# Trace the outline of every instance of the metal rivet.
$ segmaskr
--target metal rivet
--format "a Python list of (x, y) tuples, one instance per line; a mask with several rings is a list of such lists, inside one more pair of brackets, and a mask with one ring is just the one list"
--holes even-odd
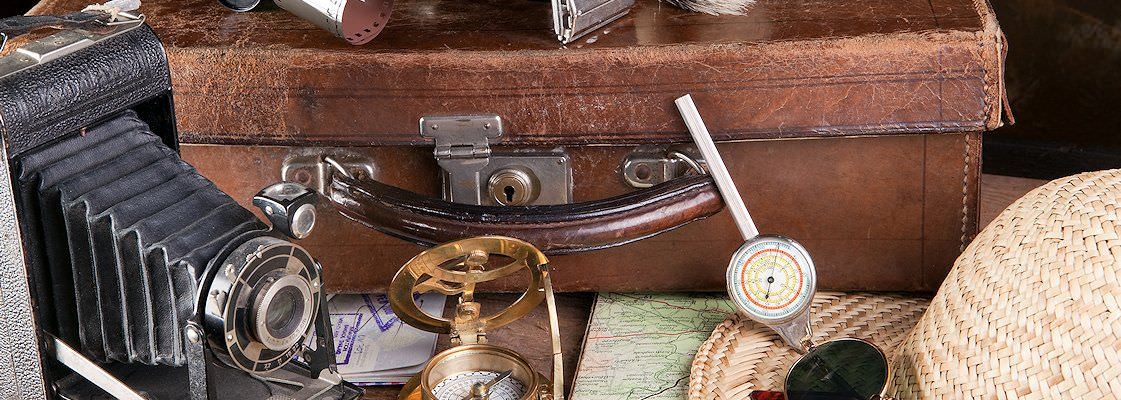
[(196, 326), (192, 325), (188, 325), (186, 329), (186, 337), (191, 344), (197, 344), (201, 343), (202, 339), (202, 334), (200, 330)]
[(212, 294), (212, 295), (215, 301), (219, 307), (223, 307), (224, 306), (227, 299), (227, 294), (224, 292), (216, 292)]

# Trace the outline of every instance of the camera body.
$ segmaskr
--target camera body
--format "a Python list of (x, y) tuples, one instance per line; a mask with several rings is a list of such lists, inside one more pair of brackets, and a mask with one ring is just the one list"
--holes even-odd
[[(151, 398), (263, 398), (274, 396), (297, 398), (355, 398), (362, 392), (339, 379), (334, 367), (334, 348), (322, 290), (321, 265), (293, 240), (308, 236), (314, 226), (316, 193), (293, 183), (280, 183), (263, 189), (253, 200), (271, 224), (266, 224), (179, 158), (168, 72), (161, 45), (141, 19), (94, 31), (68, 30), (30, 43), (0, 61), (0, 126), (4, 163), (0, 193), (0, 219), (19, 228), (3, 245), (4, 307), (12, 311), (0, 316), (1, 327), (32, 326), (23, 342), (5, 341), (3, 350), (32, 352), (0, 378), (22, 382), (22, 397), (104, 398), (141, 396)], [(10, 284), (22, 278), (24, 291)]]

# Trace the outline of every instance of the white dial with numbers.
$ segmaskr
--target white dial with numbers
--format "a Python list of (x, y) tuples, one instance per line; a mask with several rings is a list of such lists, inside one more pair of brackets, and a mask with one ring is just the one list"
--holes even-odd
[(471, 371), (456, 374), (448, 377), (436, 384), (433, 388), (433, 392), (439, 400), (469, 400), (474, 399), (472, 390), (474, 386), (492, 383), (487, 392), (489, 400), (520, 400), (527, 392), (525, 385), (513, 377), (509, 377), (495, 381), (500, 376), (500, 372), (484, 371)]
[(796, 316), (807, 309), (811, 305), (816, 285), (816, 275), (813, 263), (807, 251), (795, 241), (784, 237), (759, 235), (741, 246), (732, 257), (727, 273), (728, 292), (739, 309), (753, 319), (765, 324), (782, 323)]

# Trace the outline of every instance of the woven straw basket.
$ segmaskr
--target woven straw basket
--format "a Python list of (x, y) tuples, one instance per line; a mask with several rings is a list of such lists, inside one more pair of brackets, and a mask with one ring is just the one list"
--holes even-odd
[[(708, 340), (702, 344), (693, 362), (690, 376), (689, 399), (746, 399), (753, 390), (781, 390), (787, 369), (800, 354), (786, 344), (769, 328), (737, 314), (717, 326)], [(929, 300), (921, 298), (868, 294), (817, 293), (811, 308), (813, 341), (819, 343), (835, 338), (853, 337), (869, 339), (884, 349), (888, 356), (920, 318)]]
[[(910, 333), (889, 350), (895, 372), (888, 393), (900, 399), (1121, 399), (1121, 208), (1121, 169), (1062, 178), (1035, 189), (1010, 206), (965, 249), (927, 309)], [(732, 339), (727, 336), (737, 320), (726, 321), (700, 349), (691, 378), (690, 397), (697, 399), (746, 399), (745, 383), (712, 377), (737, 376), (758, 388), (781, 389), (781, 376), (790, 363), (787, 358), (762, 356), (753, 358), (742, 355), (773, 340), (767, 335), (746, 336), (740, 327)], [(867, 338), (888, 348), (893, 342), (873, 328)], [(729, 340), (736, 340), (735, 351), (721, 350)], [(733, 364), (737, 371), (753, 370), (752, 377), (730, 372)], [(735, 393), (713, 389), (719, 387), (739, 389)]]

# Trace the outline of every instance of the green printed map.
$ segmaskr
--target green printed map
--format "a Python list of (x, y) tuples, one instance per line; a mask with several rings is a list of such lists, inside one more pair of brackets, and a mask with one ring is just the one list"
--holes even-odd
[(688, 388), (690, 367), (696, 351), (717, 325), (736, 310), (725, 294), (639, 294), (601, 293), (598, 297), (591, 318), (571, 397), (575, 400), (685, 399)]

